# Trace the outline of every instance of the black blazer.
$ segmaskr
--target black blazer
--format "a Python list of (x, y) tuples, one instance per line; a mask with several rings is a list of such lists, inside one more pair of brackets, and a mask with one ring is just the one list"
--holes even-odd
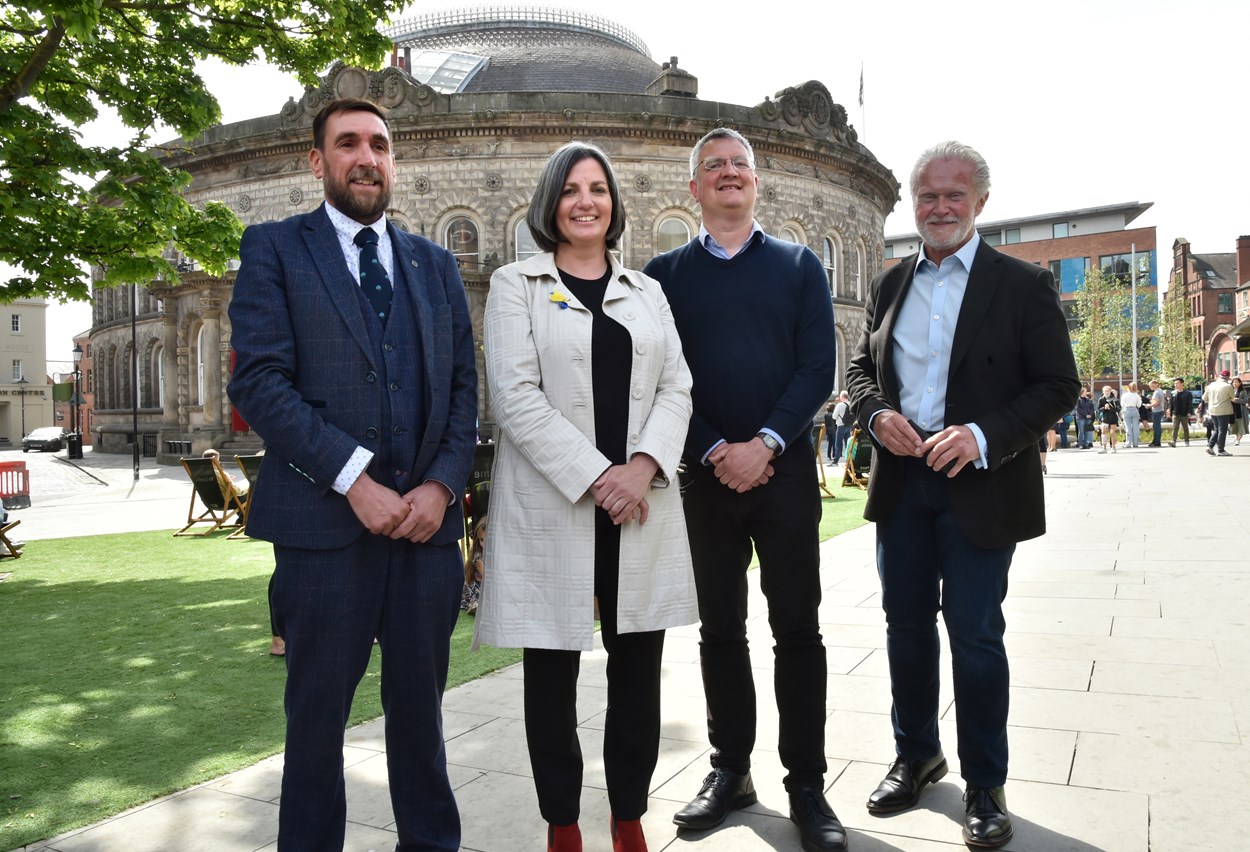
[[(951, 354), (944, 421), (947, 426), (975, 422), (987, 439), (988, 470), (967, 465), (951, 482), (951, 503), (962, 532), (978, 547), (1001, 547), (1045, 533), (1044, 498), (1037, 442), (1075, 404), (1080, 387), (1066, 322), (1050, 271), (1000, 253), (982, 242), (977, 250), (956, 325)], [(899, 410), (899, 385), (893, 362), (891, 337), (900, 307), (913, 279), (917, 258), (914, 254), (877, 276), (870, 286), (863, 333), (848, 369), (848, 385), (855, 415), (865, 431), (872, 414), (883, 409)], [(865, 517), (875, 521), (887, 516), (897, 507), (903, 485), (903, 459), (876, 445)]]

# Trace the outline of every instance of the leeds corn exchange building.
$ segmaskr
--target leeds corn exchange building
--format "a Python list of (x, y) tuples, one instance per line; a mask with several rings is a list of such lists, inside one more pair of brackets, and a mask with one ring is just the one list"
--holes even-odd
[[(742, 132), (755, 147), (760, 188), (756, 217), (769, 234), (808, 245), (823, 260), (835, 309), (840, 376), (861, 320), (865, 287), (883, 265), (883, 224), (899, 196), (896, 178), (857, 138), (844, 110), (819, 81), (765, 81), (777, 93), (752, 106), (699, 100), (697, 78), (676, 60), (656, 64), (638, 36), (609, 20), (589, 14), (533, 7), (494, 7), (437, 12), (401, 21), (388, 31), (395, 45), (389, 67), (377, 72), (336, 65), (319, 83), (281, 104), (273, 115), (213, 128), (170, 157), (171, 164), (193, 175), (188, 195), (194, 203), (217, 199), (231, 205), (244, 224), (280, 219), (313, 209), (324, 197), (307, 164), (312, 118), (325, 103), (340, 96), (366, 97), (389, 109), (397, 171), (390, 216), (397, 225), (448, 247), (460, 261), (480, 350), (481, 320), (492, 270), (537, 251), (523, 218), (540, 169), (554, 148), (573, 139), (591, 141), (607, 150), (619, 175), (629, 222), (619, 249), (624, 265), (639, 269), (654, 255), (685, 243), (698, 231), (698, 211), (688, 192), (690, 147), (707, 131), (722, 124)], [(232, 361), (229, 305), (235, 272), (215, 278), (184, 262), (178, 280), (95, 291), (91, 343), (95, 364), (96, 450), (128, 453), (132, 425), (131, 312), (137, 308), (138, 431), (145, 452), (172, 459), (210, 447), (259, 447), (224, 395)], [(482, 381), (478, 415), (485, 435), (493, 429), (493, 410)]]

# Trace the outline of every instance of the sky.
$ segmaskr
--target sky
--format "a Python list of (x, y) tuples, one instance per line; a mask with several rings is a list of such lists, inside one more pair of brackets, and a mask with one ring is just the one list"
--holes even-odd
[[(885, 224), (886, 235), (915, 232), (905, 183), (919, 152), (944, 139), (957, 139), (981, 151), (991, 167), (992, 187), (982, 222), (1129, 202), (1154, 203), (1131, 227), (1155, 226), (1161, 268), (1168, 269), (1172, 242), (1184, 236), (1197, 254), (1234, 252), (1237, 235), (1250, 233), (1250, 211), (1244, 212), (1250, 175), (1244, 152), (1250, 136), (1250, 115), (1238, 95), (1247, 83), (1242, 40), (1250, 29), (1250, 4), (1242, 0), (1058, 0), (1030, 5), (976, 0), (942, 4), (912, 0), (876, 3), (794, 0), (770, 16), (762, 4), (706, 5), (640, 0), (612, 6), (599, 0), (558, 0), (548, 5), (591, 12), (618, 22), (641, 37), (658, 63), (677, 55), (679, 66), (698, 77), (700, 99), (754, 105), (788, 87), (819, 79), (845, 109), (861, 140), (903, 185), (901, 200)], [(225, 124), (274, 113), (303, 86), (274, 68), (201, 66), (205, 80), (221, 102)], [(68, 359), (72, 335), (90, 326), (89, 308), (79, 305), (49, 307), (49, 358)], [(85, 130), (89, 143), (119, 132), (107, 120)], [(406, 15), (471, 4), (436, 2), (411, 7)], [(864, 87), (864, 108), (858, 104), (861, 69)]]

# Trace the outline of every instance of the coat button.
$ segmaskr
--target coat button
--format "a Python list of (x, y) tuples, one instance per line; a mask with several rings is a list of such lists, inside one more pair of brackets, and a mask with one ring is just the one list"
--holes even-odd
[(635, 319), (635, 314), (632, 312), (627, 312), (623, 314), (623, 318), (627, 320), (631, 320)]
[(637, 400), (642, 398), (642, 392), (639, 390), (634, 390), (631, 395), (633, 399)]
[(401, 388), (397, 382), (392, 382), (389, 387), (391, 391), (397, 391)]
[(366, 376), (366, 381), (369, 383), (373, 383), (377, 381), (377, 376), (374, 371), (370, 371)]
[(374, 427), (369, 427), (366, 431), (366, 437), (372, 439), (378, 437), (378, 430)]
[(383, 347), (384, 351), (389, 352), (393, 351), (394, 348), (392, 344), (386, 343)]
[(399, 426), (395, 426), (393, 429), (394, 435), (402, 435), (404, 431), (403, 427)]
[(631, 444), (637, 444), (640, 440), (640, 435), (637, 433), (633, 433), (629, 436), (629, 440)]

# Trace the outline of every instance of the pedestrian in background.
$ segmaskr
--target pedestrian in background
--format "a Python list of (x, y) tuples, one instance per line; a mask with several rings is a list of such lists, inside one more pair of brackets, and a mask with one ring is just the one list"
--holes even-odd
[(1075, 415), (1077, 427), (1077, 441), (1079, 450), (1092, 448), (1094, 437), (1095, 404), (1088, 386), (1082, 385), (1075, 409)]
[(1152, 428), (1152, 439), (1149, 446), (1157, 448), (1161, 447), (1162, 435), (1162, 424), (1166, 406), (1166, 395), (1161, 386), (1160, 382), (1152, 379), (1149, 384), (1151, 389), (1150, 400), (1150, 412)]
[(1247, 432), (1246, 418), (1250, 411), (1250, 388), (1246, 387), (1240, 377), (1234, 377), (1231, 382), (1234, 393), (1232, 400), (1233, 412), (1230, 424), (1230, 430), (1234, 437), (1234, 445), (1239, 446), (1242, 438)]
[(1189, 447), (1189, 417), (1192, 412), (1193, 399), (1182, 379), (1178, 378), (1173, 381), (1174, 389), (1171, 402), (1170, 413), (1172, 420), (1172, 438), (1168, 443), (1169, 447), (1175, 448), (1179, 431), (1183, 429), (1185, 446)]
[(1142, 404), (1142, 398), (1137, 391), (1137, 386), (1136, 382), (1130, 382), (1126, 391), (1121, 398), (1121, 404), (1124, 423), (1126, 431), (1126, 438), (1125, 443), (1127, 448), (1135, 448), (1139, 447), (1140, 429), (1140, 408)]

